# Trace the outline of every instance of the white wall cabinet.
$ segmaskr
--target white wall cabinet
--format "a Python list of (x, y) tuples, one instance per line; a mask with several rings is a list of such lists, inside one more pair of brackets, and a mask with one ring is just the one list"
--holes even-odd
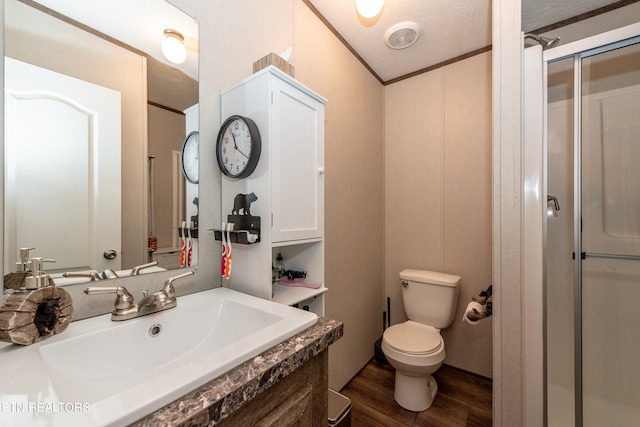
[[(324, 113), (325, 99), (275, 67), (268, 67), (256, 73), (222, 93), (221, 105), (222, 121), (235, 114), (251, 118), (258, 127), (262, 142), (261, 157), (253, 174), (243, 179), (233, 179), (222, 176), (222, 212), (225, 219), (232, 211), (236, 195), (254, 193), (258, 199), (250, 205), (251, 215), (260, 217), (261, 231), (260, 242), (248, 245), (232, 244), (232, 271), (230, 279), (223, 279), (223, 285), (253, 295), (285, 304), (305, 307), (322, 316), (324, 311), (323, 294), (326, 290), (324, 283)], [(272, 286), (272, 267), (279, 252), (283, 255), (285, 265), (288, 270), (303, 270), (308, 273), (304, 283), (320, 285), (318, 289), (303, 287), (278, 285)]]

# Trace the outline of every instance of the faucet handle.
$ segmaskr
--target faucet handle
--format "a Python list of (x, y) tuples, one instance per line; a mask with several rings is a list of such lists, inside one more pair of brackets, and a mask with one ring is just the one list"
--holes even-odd
[(45, 259), (41, 257), (35, 257), (30, 259), (31, 265), (31, 270), (32, 274), (36, 275), (41, 273), (43, 268), (43, 263), (48, 262), (54, 263), (57, 262), (53, 259)]
[(97, 272), (93, 271), (80, 271), (76, 272), (66, 272), (61, 275), (66, 278), (73, 277), (85, 277), (90, 278), (90, 281), (98, 281), (104, 279)]
[(130, 275), (132, 276), (139, 275), (141, 270), (147, 268), (158, 265), (157, 261), (153, 261), (148, 263), (136, 266), (132, 269)]
[(173, 286), (173, 282), (193, 275), (195, 273), (192, 271), (188, 271), (179, 275), (168, 278), (165, 283), (161, 291), (165, 293), (167, 297), (171, 299), (175, 298), (175, 291)]
[(115, 308), (114, 314), (124, 314), (124, 312), (135, 308), (134, 298), (125, 287), (119, 286), (115, 286), (111, 287), (89, 287), (84, 290), (85, 294), (90, 295), (95, 295), (115, 293), (117, 294), (116, 299), (114, 304)]

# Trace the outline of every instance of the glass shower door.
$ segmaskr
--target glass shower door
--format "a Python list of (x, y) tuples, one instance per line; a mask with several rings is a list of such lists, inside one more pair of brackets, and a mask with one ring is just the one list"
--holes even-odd
[(574, 261), (572, 255), (574, 251), (574, 223), (575, 219), (574, 196), (575, 181), (574, 128), (574, 59), (573, 56), (548, 64), (547, 71), (547, 195), (557, 198), (557, 205), (551, 199), (548, 204), (546, 219), (546, 283), (545, 297), (546, 377), (547, 427), (565, 427), (575, 425), (575, 368), (574, 343), (575, 339), (574, 322)]
[(581, 315), (581, 355), (582, 421), (584, 426), (637, 426), (640, 422), (640, 43), (611, 50), (602, 49), (583, 55), (580, 62), (581, 120), (581, 183), (580, 188), (582, 230), (581, 237), (581, 285), (577, 289)]

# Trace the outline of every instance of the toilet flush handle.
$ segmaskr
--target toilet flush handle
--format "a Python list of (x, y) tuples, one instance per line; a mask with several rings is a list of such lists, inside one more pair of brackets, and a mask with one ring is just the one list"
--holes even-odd
[(410, 283), (406, 280), (402, 280), (401, 284), (402, 284), (403, 287), (407, 287), (409, 284)]

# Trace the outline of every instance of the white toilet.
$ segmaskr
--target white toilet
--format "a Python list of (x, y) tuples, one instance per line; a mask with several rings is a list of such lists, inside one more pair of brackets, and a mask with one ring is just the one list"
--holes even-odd
[(442, 273), (409, 269), (405, 269), (400, 274), (404, 307), (408, 320), (403, 323), (394, 325), (385, 330), (381, 345), (382, 351), (391, 365), (396, 369), (395, 378), (394, 398), (399, 405), (406, 409), (419, 412), (428, 409), (431, 405), (437, 392), (437, 384), (431, 374), (441, 367), (446, 355), (443, 339), (439, 331), (450, 326), (455, 315), (461, 277)]

